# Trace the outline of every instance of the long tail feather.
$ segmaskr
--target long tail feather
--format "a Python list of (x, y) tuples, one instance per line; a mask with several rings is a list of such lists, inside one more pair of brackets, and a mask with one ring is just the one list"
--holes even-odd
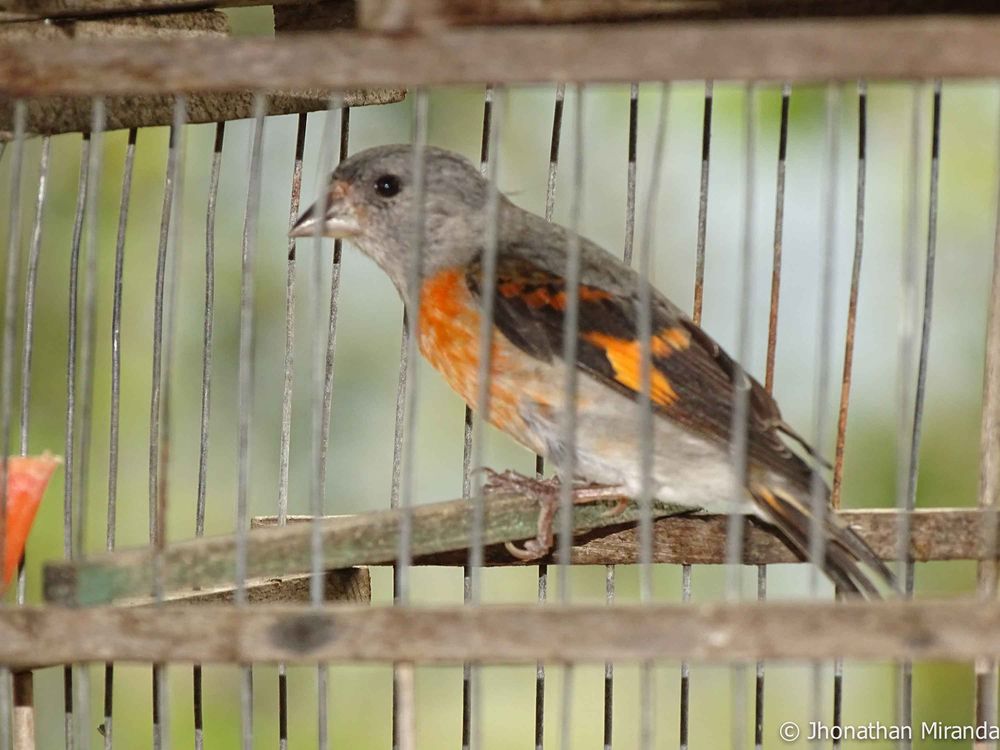
[[(881, 581), (893, 590), (898, 590), (895, 578), (890, 570), (858, 533), (845, 524), (831, 511), (827, 511), (821, 525), (826, 538), (823, 571), (837, 586), (849, 594), (876, 599), (881, 598), (880, 590), (865, 568), (874, 572)], [(805, 561), (809, 558), (812, 527), (812, 511), (811, 506), (784, 492), (756, 484), (751, 487), (751, 493), (762, 509), (768, 521), (772, 523), (795, 552)]]

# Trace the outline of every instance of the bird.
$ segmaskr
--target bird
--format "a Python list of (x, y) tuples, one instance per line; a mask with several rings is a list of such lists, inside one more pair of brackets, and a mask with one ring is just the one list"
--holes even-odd
[[(493, 316), (490, 356), (488, 421), (530, 450), (561, 466), (572, 448), (576, 476), (587, 485), (575, 491), (581, 498), (601, 496), (601, 488), (634, 499), (643, 491), (642, 410), (648, 408), (643, 387), (643, 351), (650, 352), (648, 396), (654, 415), (652, 468), (648, 480), (656, 500), (713, 513), (741, 512), (767, 523), (803, 560), (809, 557), (815, 486), (828, 497), (824, 481), (814, 482), (816, 452), (785, 422), (773, 397), (742, 369), (709, 334), (655, 288), (651, 288), (651, 340), (642, 346), (638, 308), (642, 280), (635, 271), (595, 243), (512, 203), (460, 154), (427, 145), (419, 151), (423, 169), (417, 170), (412, 144), (375, 146), (344, 159), (334, 170), (320, 200), (302, 213), (289, 232), (292, 238), (322, 236), (345, 240), (373, 260), (389, 277), (407, 309), (417, 310), (417, 339), (422, 354), (472, 409), (477, 407), (481, 317), (492, 294)], [(826, 498), (818, 525), (825, 537), (824, 573), (846, 594), (880, 599), (879, 583), (896, 588), (892, 573), (857, 532), (837, 517)], [(736, 387), (747, 389), (746, 482), (734, 500), (731, 439)], [(579, 250), (577, 361), (564, 362), (563, 331), (569, 296), (566, 277), (570, 242)], [(563, 428), (564, 390), (568, 366), (577, 369), (576, 439), (568, 442)], [(544, 554), (552, 542), (550, 511), (546, 527), (521, 550), (523, 559)], [(412, 295), (409, 280), (415, 254), (420, 258), (419, 289)], [(495, 238), (495, 273), (485, 278), (491, 239)], [(415, 243), (417, 201), (422, 200), (422, 240)], [(805, 458), (789, 446), (798, 443)]]

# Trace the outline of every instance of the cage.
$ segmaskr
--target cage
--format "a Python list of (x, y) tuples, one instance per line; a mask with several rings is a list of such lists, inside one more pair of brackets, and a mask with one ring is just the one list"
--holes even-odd
[[(0, 213), (3, 239), (2, 478), (15, 475), (15, 455), (62, 455), (0, 613), (0, 748), (71, 747), (751, 747), (997, 747), (996, 509), (1000, 492), (1000, 315), (998, 19), (992, 4), (807, 0), (283, 0), (278, 3), (99, 0), (0, 0)], [(395, 288), (349, 241), (288, 234), (310, 203), (327, 207), (327, 175), (350, 154), (388, 143), (411, 143), (418, 171), (433, 146), (464, 154), (488, 182), (484, 266), (497, 246), (499, 196), (595, 242), (640, 271), (639, 300), (652, 283), (719, 342), (780, 404), (785, 417), (832, 466), (814, 465), (836, 511), (896, 573), (900, 590), (861, 602), (821, 577), (824, 537), (814, 532), (797, 551), (768, 525), (744, 518), (738, 498), (748, 459), (746, 389), (734, 388), (726, 474), (735, 484), (728, 514), (655, 500), (648, 485), (618, 514), (615, 499), (575, 505), (564, 481), (555, 504), (540, 483), (491, 490), (482, 468), (571, 477), (572, 459), (537, 456), (476, 416), (490, 411), (489, 387), (463, 401), (419, 355), (420, 307), (405, 312)], [(554, 547), (533, 561), (517, 560), (504, 545), (529, 539), (557, 504)], [(0, 480), (0, 530), (11, 525), (15, 492)], [(652, 370), (643, 369), (636, 390), (652, 425)], [(556, 392), (576, 390), (586, 374), (569, 367)], [(580, 241), (569, 240), (567, 278), (579, 273)], [(496, 335), (488, 313), (479, 348)], [(403, 286), (422, 281), (415, 263)]]

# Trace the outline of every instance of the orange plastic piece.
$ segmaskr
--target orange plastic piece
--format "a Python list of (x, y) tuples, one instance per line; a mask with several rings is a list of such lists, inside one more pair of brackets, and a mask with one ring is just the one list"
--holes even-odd
[(3, 575), (0, 591), (4, 589), (10, 584), (25, 548), (26, 542), (38, 508), (47, 485), (57, 466), (61, 463), (61, 459), (48, 453), (39, 456), (29, 457), (8, 457), (6, 533)]

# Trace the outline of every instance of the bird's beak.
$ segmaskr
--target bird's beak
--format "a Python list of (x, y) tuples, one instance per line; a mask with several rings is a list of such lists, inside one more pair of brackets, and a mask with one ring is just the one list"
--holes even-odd
[[(361, 232), (359, 213), (351, 197), (351, 189), (349, 183), (337, 180), (331, 186), (325, 207), (318, 202), (314, 204), (302, 214), (289, 232), (291, 238), (322, 236), (339, 239), (353, 237)], [(324, 215), (320, 216), (321, 211)]]

